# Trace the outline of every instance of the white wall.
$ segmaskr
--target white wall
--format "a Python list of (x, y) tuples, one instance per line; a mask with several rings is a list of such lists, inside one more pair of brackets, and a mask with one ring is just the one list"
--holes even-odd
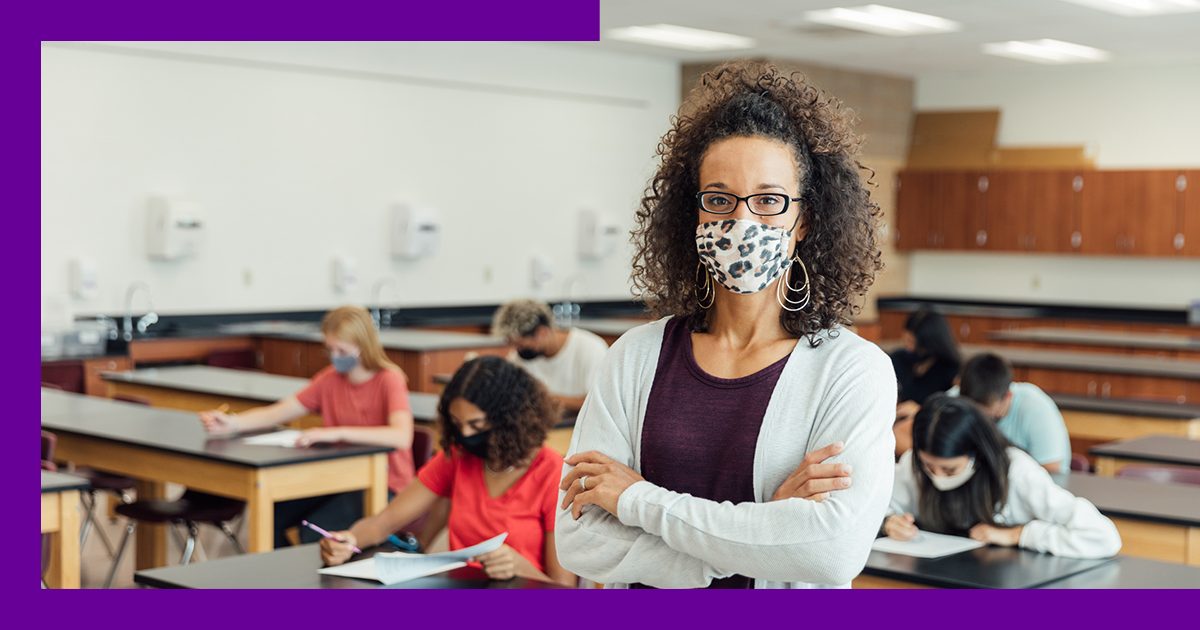
[[(77, 313), (120, 311), (128, 282), (147, 281), (161, 314), (312, 309), (367, 300), (370, 286), (379, 276), (395, 275), (404, 289), (384, 296), (399, 305), (481, 304), (534, 294), (529, 277), (530, 257), (538, 253), (553, 262), (557, 276), (539, 296), (559, 298), (569, 274), (584, 274), (575, 296), (584, 299), (628, 299), (629, 250), (624, 237), (617, 252), (605, 261), (582, 263), (575, 253), (576, 212), (583, 206), (603, 208), (627, 228), (652, 166), (654, 149), (678, 104), (679, 68), (674, 62), (588, 50), (584, 45), (390, 43), (282, 43), (44, 44), (42, 51), (42, 303), (66, 303)], [(151, 194), (166, 194), (200, 203), (207, 223), (204, 247), (195, 258), (165, 263), (145, 257), (143, 214)], [(443, 216), (443, 245), (435, 258), (414, 263), (390, 258), (386, 231), (389, 204), (403, 200), (435, 206)], [(92, 300), (66, 298), (68, 261), (77, 255), (96, 261), (101, 292)], [(360, 284), (345, 295), (332, 290), (332, 258), (338, 253), (357, 258)]]
[[(1163, 168), (1200, 166), (1200, 64), (1122, 68), (1107, 66), (1037, 67), (1030, 64), (1008, 73), (944, 74), (917, 77), (916, 109), (1001, 108), (998, 144), (1008, 146), (1086, 144), (1101, 168)], [(1200, 260), (1179, 260), (918, 252), (911, 255), (908, 293), (956, 298), (1180, 308), (1200, 296)]]

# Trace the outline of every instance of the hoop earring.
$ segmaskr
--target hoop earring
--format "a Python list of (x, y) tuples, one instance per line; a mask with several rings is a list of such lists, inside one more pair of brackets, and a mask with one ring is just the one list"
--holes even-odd
[(701, 262), (698, 262), (697, 269), (697, 276), (703, 269), (704, 279), (703, 283), (697, 282), (701, 287), (701, 294), (698, 298), (698, 304), (703, 309), (707, 309), (711, 307), (715, 299), (715, 293), (713, 285), (713, 280), (709, 271), (705, 268)]
[[(798, 252), (792, 258), (793, 264), (791, 270), (777, 282), (777, 300), (783, 309), (790, 312), (796, 312), (804, 310), (810, 302), (811, 296), (811, 291), (809, 275), (803, 260), (799, 257)], [(804, 281), (802, 286), (797, 288), (792, 287), (789, 278), (798, 263), (804, 275)], [(789, 294), (793, 291), (799, 293), (803, 290), (803, 298), (797, 301), (792, 301)]]

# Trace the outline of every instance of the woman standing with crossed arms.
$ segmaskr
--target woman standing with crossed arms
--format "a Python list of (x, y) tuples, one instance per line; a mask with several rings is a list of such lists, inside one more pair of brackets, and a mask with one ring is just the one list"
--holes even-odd
[(850, 117), (812, 86), (761, 63), (732, 63), (707, 74), (693, 95), (689, 114), (681, 115), (659, 145), (661, 162), (637, 213), (633, 280), (663, 319), (631, 330), (612, 347), (578, 419), (564, 473), (556, 532), (562, 565), (585, 578), (617, 586), (766, 588), (846, 586), (862, 569), (892, 493), (896, 378), (887, 354), (844, 327), (881, 265), (876, 239), (878, 212), (860, 175)]

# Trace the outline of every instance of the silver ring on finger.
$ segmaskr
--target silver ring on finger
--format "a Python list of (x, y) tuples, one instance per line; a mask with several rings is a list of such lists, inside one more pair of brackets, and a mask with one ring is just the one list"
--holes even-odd
[(581, 490), (586, 491), (586, 479), (589, 478), (585, 475), (582, 475), (579, 480), (581, 488)]

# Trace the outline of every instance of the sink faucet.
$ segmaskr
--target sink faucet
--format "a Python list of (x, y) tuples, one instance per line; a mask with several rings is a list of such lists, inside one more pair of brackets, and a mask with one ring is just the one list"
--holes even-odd
[(130, 284), (125, 294), (125, 314), (123, 320), (123, 337), (125, 341), (132, 341), (134, 325), (132, 318), (132, 300), (140, 289), (147, 294), (147, 303), (149, 307), (147, 314), (140, 318), (136, 325), (139, 332), (144, 334), (150, 326), (158, 322), (158, 316), (154, 309), (150, 295), (150, 287), (144, 282), (139, 281)]
[(565, 327), (569, 327), (580, 317), (580, 305), (574, 302), (575, 289), (583, 278), (582, 274), (576, 273), (569, 277), (565, 283), (564, 292), (564, 301), (554, 307), (555, 315), (560, 319), (560, 323)]
[(379, 279), (372, 285), (371, 292), (371, 316), (377, 328), (390, 327), (392, 314), (391, 309), (385, 309), (380, 306), (380, 295), (384, 287), (390, 285), (396, 287), (399, 291), (399, 286), (395, 278), (391, 276), (386, 276)]

